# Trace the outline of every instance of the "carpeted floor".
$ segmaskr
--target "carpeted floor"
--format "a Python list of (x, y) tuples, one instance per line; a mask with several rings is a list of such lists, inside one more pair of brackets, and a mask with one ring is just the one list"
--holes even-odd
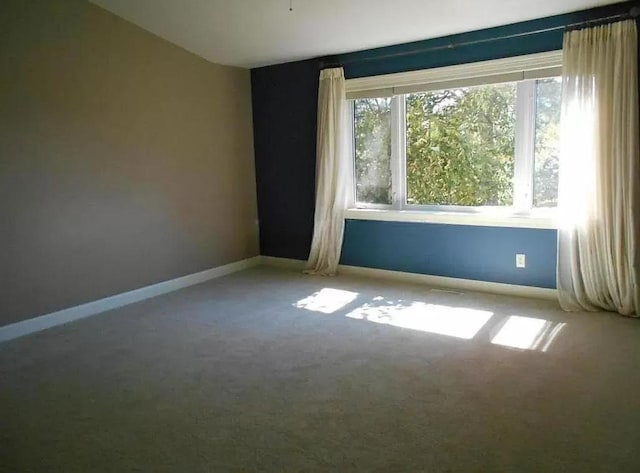
[(0, 345), (0, 470), (10, 472), (454, 472), (640, 472), (640, 322), (610, 314), (564, 313), (552, 302), (469, 293), (459, 294), (415, 286), (349, 277), (321, 278), (268, 268), (256, 268)]

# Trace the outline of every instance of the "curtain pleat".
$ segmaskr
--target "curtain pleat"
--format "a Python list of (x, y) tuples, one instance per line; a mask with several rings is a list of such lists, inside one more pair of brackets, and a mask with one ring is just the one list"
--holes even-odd
[(344, 213), (349, 202), (352, 174), (347, 144), (347, 105), (345, 95), (345, 81), (342, 67), (322, 70), (319, 83), (316, 164), (316, 200), (314, 222), (314, 230), (311, 248), (305, 272), (313, 274), (332, 275), (336, 273), (340, 258), (344, 229)]
[(640, 195), (640, 167), (638, 105), (637, 35), (635, 21), (629, 20), (565, 33), (563, 48), (563, 82), (559, 198), (558, 267), (557, 282), (560, 305), (566, 310), (610, 310), (626, 315), (638, 315), (639, 289), (638, 251)]

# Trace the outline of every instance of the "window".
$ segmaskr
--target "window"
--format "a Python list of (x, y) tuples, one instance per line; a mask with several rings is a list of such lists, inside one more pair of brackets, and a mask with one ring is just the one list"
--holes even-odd
[(384, 204), (388, 205), (392, 204), (391, 159), (391, 98), (366, 98), (360, 100), (356, 100), (354, 104), (354, 141), (355, 151), (356, 192), (356, 201), (372, 204)]
[(483, 206), (513, 206), (513, 190), (516, 90), (516, 83), (507, 83), (484, 86), (450, 89), (439, 91), (411, 94), (398, 98), (405, 101), (406, 113), (406, 175), (407, 203), (420, 205)]
[(557, 203), (559, 159), (559, 136), (561, 101), (561, 78), (550, 78), (536, 81), (536, 110), (534, 188), (533, 200), (534, 207), (555, 207)]
[[(475, 211), (485, 208), (505, 208), (527, 215), (532, 209), (556, 207), (558, 176), (558, 149), (561, 85), (558, 66), (560, 56), (556, 53), (532, 59), (534, 70), (522, 68), (528, 66), (526, 57), (475, 64), (465, 72), (464, 66), (422, 72), (432, 74), (431, 81), (420, 83), (401, 83), (406, 75), (383, 76), (382, 88), (375, 78), (364, 78), (366, 87), (350, 94), (353, 101), (353, 145), (355, 172), (355, 198), (357, 207), (405, 210), (462, 210)], [(484, 76), (483, 65), (492, 73)], [(391, 83), (398, 78), (399, 85)]]

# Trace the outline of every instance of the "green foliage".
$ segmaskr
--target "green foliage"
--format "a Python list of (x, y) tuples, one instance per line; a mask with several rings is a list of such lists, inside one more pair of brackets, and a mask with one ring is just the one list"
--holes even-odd
[[(513, 205), (513, 195), (516, 83), (501, 84), (410, 94), (405, 96), (406, 118), (406, 179), (408, 203), (417, 205), (508, 206)], [(355, 120), (354, 124), (357, 188), (357, 198), (359, 202), (390, 204), (392, 200), (391, 173), (391, 98), (368, 98), (355, 100)], [(558, 173), (558, 143), (560, 112), (560, 80), (551, 78), (537, 81), (534, 192), (534, 206), (556, 206)]]
[(356, 192), (358, 201), (379, 204), (390, 204), (392, 200), (391, 179), (391, 98), (369, 98), (355, 101), (354, 106), (355, 121), (354, 126), (356, 164), (355, 169), (357, 179)]
[(559, 145), (561, 102), (561, 80), (557, 78), (550, 78), (537, 81), (536, 107), (535, 167), (534, 180), (534, 207), (553, 207), (557, 206), (559, 159)]
[(514, 156), (515, 89), (514, 84), (460, 89), (413, 94), (406, 96), (407, 158), (407, 202), (415, 204), (472, 206), (487, 205), (511, 205), (513, 200), (512, 183)]

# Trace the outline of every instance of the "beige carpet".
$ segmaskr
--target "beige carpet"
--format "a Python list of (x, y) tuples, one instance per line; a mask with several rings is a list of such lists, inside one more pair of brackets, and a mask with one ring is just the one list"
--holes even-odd
[(0, 345), (0, 471), (13, 472), (450, 472), (640, 472), (640, 323), (610, 314), (562, 313), (553, 302), (466, 293), (449, 293), (421, 287), (348, 277), (323, 278), (266, 268), (257, 268)]

